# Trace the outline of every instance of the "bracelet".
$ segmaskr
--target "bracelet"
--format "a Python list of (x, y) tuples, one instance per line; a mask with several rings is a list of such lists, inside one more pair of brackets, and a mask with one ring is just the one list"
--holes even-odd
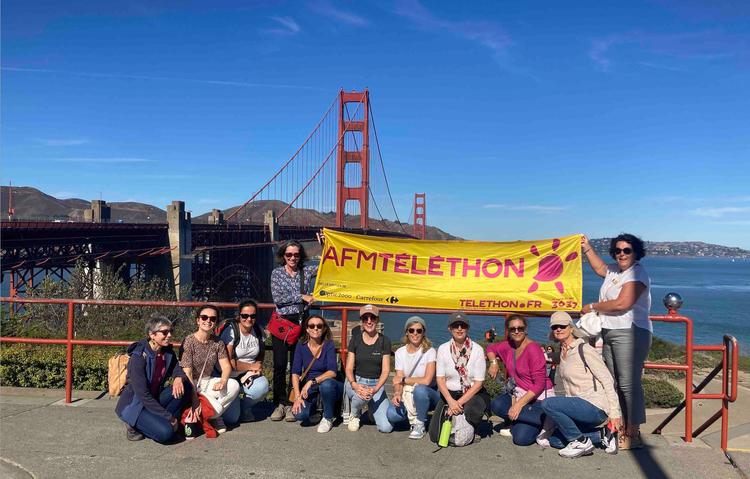
[(584, 251), (583, 250), (583, 254), (587, 254), (590, 250), (591, 252), (591, 248), (588, 249)]

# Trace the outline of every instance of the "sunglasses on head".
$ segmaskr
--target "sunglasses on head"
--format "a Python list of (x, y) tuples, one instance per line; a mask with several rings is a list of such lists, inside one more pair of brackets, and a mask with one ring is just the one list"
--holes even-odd
[(298, 258), (300, 257), (300, 253), (286, 253), (283, 255), (287, 258)]
[(202, 321), (216, 322), (218, 320), (218, 316), (212, 316), (200, 314), (199, 317)]
[(320, 323), (311, 323), (307, 325), (307, 329), (315, 330), (316, 329), (321, 330), (325, 328), (324, 324)]
[(633, 251), (632, 248), (628, 247), (624, 248), (614, 248), (614, 252), (616, 255), (622, 253), (626, 255), (630, 255)]
[(407, 331), (412, 334), (420, 334), (424, 332), (424, 329), (420, 328), (408, 328)]
[(469, 326), (467, 323), (463, 322), (456, 322), (451, 324), (451, 329), (463, 329), (465, 330), (469, 328)]
[(551, 328), (552, 331), (555, 331), (564, 329), (568, 328), (569, 325), (552, 325)]
[(508, 330), (511, 333), (518, 333), (525, 332), (527, 328), (523, 327), (509, 327)]
[(249, 314), (245, 313), (242, 313), (239, 315), (241, 319), (255, 319), (257, 315), (256, 313)]
[(171, 329), (161, 329), (163, 330), (159, 330), (152, 332), (155, 333), (160, 333), (165, 336), (172, 333), (174, 331)]

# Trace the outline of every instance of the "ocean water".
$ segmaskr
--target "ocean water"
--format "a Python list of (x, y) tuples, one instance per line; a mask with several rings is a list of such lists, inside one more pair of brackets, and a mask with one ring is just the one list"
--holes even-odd
[[(646, 257), (641, 261), (652, 281), (652, 314), (666, 314), (662, 299), (668, 292), (677, 292), (682, 296), (684, 304), (679, 313), (692, 318), (694, 327), (694, 341), (698, 344), (721, 344), (724, 333), (735, 336), (740, 344), (740, 354), (750, 355), (750, 267), (750, 260), (739, 260), (708, 258)], [(448, 340), (447, 315), (422, 315), (428, 323), (428, 333), (433, 343), (440, 343)], [(680, 344), (685, 342), (685, 325), (654, 322), (654, 334), (663, 339)], [(385, 332), (394, 342), (399, 341), (402, 336), (404, 320), (411, 314), (397, 313), (384, 313), (382, 320), (385, 327)], [(594, 274), (588, 266), (584, 263), (583, 288), (585, 304), (597, 300), (602, 279)], [(501, 319), (484, 316), (472, 316), (471, 338), (481, 339), (485, 331), (493, 324), (499, 332), (504, 328)], [(541, 318), (531, 318), (529, 327), (531, 336), (535, 340), (547, 342), (548, 322)]]

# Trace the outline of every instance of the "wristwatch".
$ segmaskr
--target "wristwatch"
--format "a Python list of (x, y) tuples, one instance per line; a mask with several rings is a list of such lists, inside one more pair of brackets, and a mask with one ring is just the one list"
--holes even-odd
[(317, 385), (318, 383), (317, 378), (313, 378), (312, 380), (311, 378), (311, 382), (313, 385)]

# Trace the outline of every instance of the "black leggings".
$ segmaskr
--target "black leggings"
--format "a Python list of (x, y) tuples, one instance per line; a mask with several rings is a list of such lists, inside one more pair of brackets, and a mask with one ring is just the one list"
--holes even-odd
[(290, 405), (288, 398), (289, 391), (291, 387), (291, 376), (287, 384), (287, 363), (293, 363), (296, 344), (289, 345), (284, 341), (272, 335), (273, 369), (273, 403), (277, 405), (281, 404), (286, 405)]
[[(489, 407), (490, 401), (488, 392), (482, 387), (464, 406), (464, 412), (466, 420), (470, 424), (476, 429), (482, 421), (482, 417)], [(441, 426), (444, 418), (442, 417), (444, 409), (448, 407), (445, 400), (442, 396), (436, 406), (429, 428), (429, 436), (432, 442), (437, 443), (439, 438)], [(452, 397), (457, 400), (463, 395), (460, 391), (450, 391)]]

